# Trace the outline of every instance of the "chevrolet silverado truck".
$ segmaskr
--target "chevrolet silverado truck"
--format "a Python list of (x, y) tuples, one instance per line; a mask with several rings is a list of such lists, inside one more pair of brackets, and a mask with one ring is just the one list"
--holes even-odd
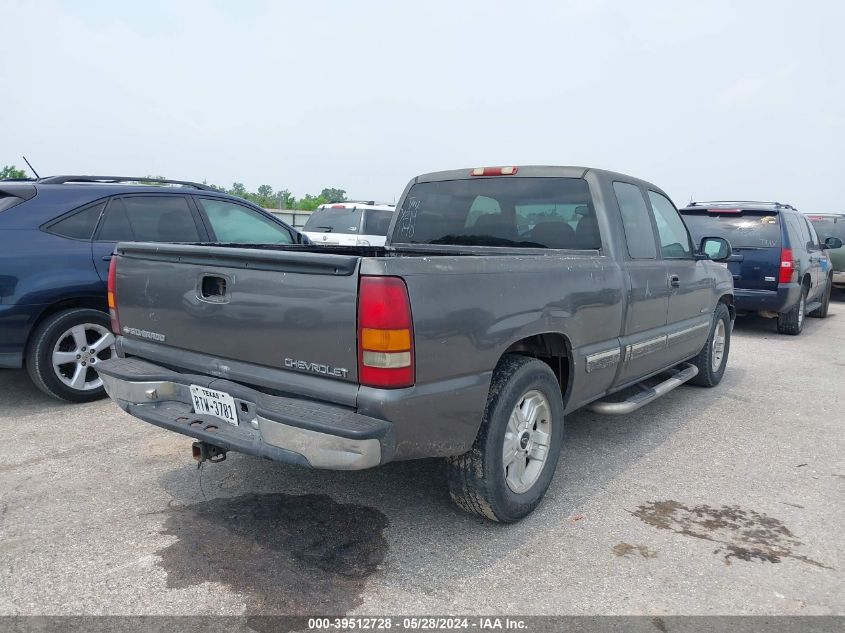
[(523, 166), (444, 171), (415, 177), (402, 194), (384, 247), (266, 246), (120, 243), (109, 271), (109, 301), (117, 355), (96, 365), (107, 392), (123, 410), (147, 422), (194, 438), (194, 459), (220, 461), (228, 450), (319, 469), (365, 469), (396, 460), (446, 457), (450, 495), (460, 508), (501, 523), (516, 521), (535, 509), (550, 484), (563, 442), (565, 415), (586, 405), (598, 413), (627, 414), (686, 382), (709, 387), (719, 384), (727, 364), (734, 313), (732, 277), (724, 264), (732, 253), (726, 239), (705, 237), (696, 246), (670, 197), (653, 184), (617, 173), (581, 167)]

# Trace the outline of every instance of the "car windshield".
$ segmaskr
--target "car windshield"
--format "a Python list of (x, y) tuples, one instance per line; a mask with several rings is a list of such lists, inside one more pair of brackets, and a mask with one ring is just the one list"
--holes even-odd
[(329, 207), (316, 209), (305, 224), (303, 230), (307, 232), (348, 234), (357, 234), (361, 225), (361, 210), (353, 207), (348, 208), (344, 207)]
[(781, 243), (781, 230), (777, 213), (733, 210), (723, 212), (713, 209), (703, 210), (683, 210), (682, 214), (695, 242), (699, 243), (705, 237), (721, 237), (728, 240), (733, 248), (779, 248)]
[(822, 242), (829, 237), (837, 237), (845, 242), (845, 215), (841, 216), (818, 216), (808, 215), (808, 219), (812, 222), (817, 233)]

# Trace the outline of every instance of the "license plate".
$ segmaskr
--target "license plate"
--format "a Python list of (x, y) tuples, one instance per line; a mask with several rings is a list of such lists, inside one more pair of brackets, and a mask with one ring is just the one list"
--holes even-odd
[(233, 425), (238, 426), (238, 421), (236, 407), (232, 396), (224, 392), (210, 389), (196, 385), (190, 385), (194, 413), (210, 415), (216, 417)]

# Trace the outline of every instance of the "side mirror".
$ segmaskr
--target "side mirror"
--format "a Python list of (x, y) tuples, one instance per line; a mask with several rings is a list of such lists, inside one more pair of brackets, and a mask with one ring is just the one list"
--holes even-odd
[(842, 247), (843, 243), (841, 239), (836, 237), (829, 237), (825, 239), (823, 244), (821, 245), (822, 249), (837, 249)]
[(700, 247), (700, 252), (709, 257), (712, 261), (719, 262), (727, 262), (730, 258), (732, 254), (732, 250), (729, 242), (723, 238), (717, 237), (706, 237), (701, 240)]

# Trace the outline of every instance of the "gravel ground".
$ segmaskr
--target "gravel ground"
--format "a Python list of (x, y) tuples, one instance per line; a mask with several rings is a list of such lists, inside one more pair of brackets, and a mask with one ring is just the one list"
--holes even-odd
[(190, 440), (128, 417), (109, 401), (73, 406), (52, 401), (33, 388), (23, 371), (0, 370), (0, 423), (6, 440), (0, 448), (0, 614), (259, 614), (282, 613), (418, 614), (429, 613), (502, 614), (845, 614), (843, 526), (845, 519), (845, 447), (842, 410), (845, 405), (845, 303), (836, 302), (827, 321), (809, 319), (801, 337), (778, 336), (772, 322), (750, 317), (737, 322), (726, 379), (715, 389), (684, 387), (626, 418), (607, 418), (583, 411), (567, 417), (567, 438), (554, 482), (541, 508), (519, 524), (500, 527), (459, 512), (448, 499), (441, 463), (435, 460), (393, 464), (378, 470), (353, 473), (311, 471), (233, 454), (223, 463), (198, 470), (190, 455)]

